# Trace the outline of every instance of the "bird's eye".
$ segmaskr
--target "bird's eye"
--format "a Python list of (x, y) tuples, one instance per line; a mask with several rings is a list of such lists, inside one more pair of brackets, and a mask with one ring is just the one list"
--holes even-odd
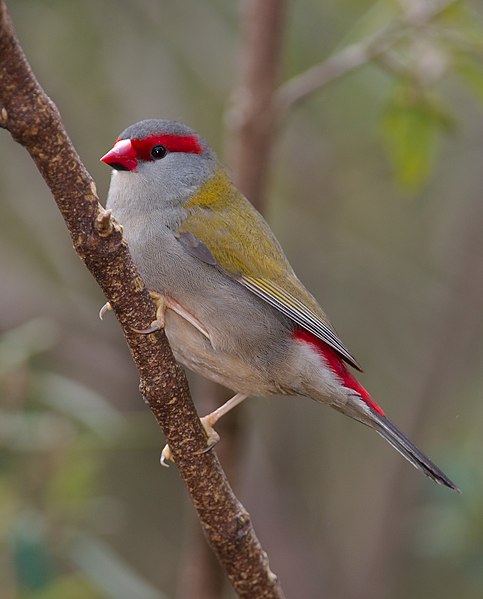
[(159, 160), (165, 157), (167, 153), (167, 150), (165, 146), (161, 145), (157, 145), (152, 148), (150, 153), (152, 158), (155, 160)]

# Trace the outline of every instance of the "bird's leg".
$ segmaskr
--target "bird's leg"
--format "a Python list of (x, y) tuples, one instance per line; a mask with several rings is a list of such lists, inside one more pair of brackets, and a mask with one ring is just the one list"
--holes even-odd
[(209, 414), (201, 418), (201, 423), (202, 421), (205, 431), (207, 427), (212, 428), (216, 423), (219, 419), (245, 400), (249, 396), (241, 393), (238, 393), (226, 402), (221, 406)]
[(208, 332), (201, 322), (186, 310), (176, 301), (166, 296), (164, 296), (156, 292), (149, 292), (150, 297), (154, 302), (156, 306), (156, 320), (151, 323), (150, 327), (142, 330), (134, 329), (136, 333), (147, 334), (164, 329), (165, 323), (165, 315), (167, 308), (173, 311), (193, 326), (209, 340), (210, 340)]
[[(181, 317), (193, 326), (209, 340), (210, 340), (209, 334), (206, 328), (201, 324), (202, 323), (186, 310), (176, 301), (166, 296), (163, 296), (155, 292), (150, 292), (150, 296), (155, 303), (157, 308), (156, 315), (156, 320), (151, 323), (150, 327), (141, 330), (137, 329), (133, 329), (137, 332), (143, 334), (148, 334), (164, 328), (165, 320), (165, 313), (168, 308), (175, 312)], [(111, 305), (108, 301), (102, 307), (99, 312), (99, 318), (103, 321), (103, 316), (108, 312), (113, 310)]]
[(176, 313), (182, 318), (188, 322), (194, 327), (211, 342), (209, 334), (206, 328), (202, 324), (199, 320), (182, 307), (179, 303), (172, 299), (166, 296), (165, 301), (165, 306)]
[[(156, 320), (151, 323), (150, 327), (141, 330), (134, 329), (136, 333), (147, 334), (164, 329), (165, 321), (165, 313), (167, 309), (170, 309), (192, 325), (210, 341), (209, 333), (199, 320), (182, 307), (178, 302), (168, 297), (155, 292), (149, 292), (150, 297), (156, 303)], [(99, 312), (99, 317), (102, 321), (104, 315), (108, 312), (113, 310), (111, 305), (108, 301), (102, 307)]]
[[(215, 431), (213, 427), (220, 418), (231, 410), (245, 400), (248, 396), (244, 394), (238, 393), (218, 408), (209, 414), (201, 418), (200, 420), (207, 436), (207, 447), (200, 453), (204, 453), (213, 448), (220, 439), (219, 434)], [(161, 454), (160, 463), (164, 466), (168, 467), (167, 460), (174, 461), (172, 455), (169, 445), (165, 445)]]

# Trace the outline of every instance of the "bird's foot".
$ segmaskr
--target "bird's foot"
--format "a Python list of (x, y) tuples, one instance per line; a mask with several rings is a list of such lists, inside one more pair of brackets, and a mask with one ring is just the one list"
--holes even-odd
[[(216, 418), (212, 418), (212, 413), (202, 418), (200, 420), (207, 437), (207, 443), (205, 448), (195, 453), (198, 455), (208, 452), (219, 442), (220, 438), (219, 434), (215, 430), (212, 425), (216, 422)], [(174, 462), (171, 450), (168, 444), (166, 444), (161, 453), (160, 462), (162, 466), (169, 467), (168, 461)]]
[(164, 329), (165, 323), (165, 313), (168, 306), (167, 298), (158, 293), (150, 291), (149, 294), (151, 298), (154, 302), (156, 306), (156, 319), (152, 321), (149, 327), (145, 329), (138, 329), (132, 328), (136, 333), (143, 334), (149, 334)]
[(177, 302), (168, 296), (164, 296), (156, 292), (149, 292), (149, 295), (156, 305), (156, 318), (147, 329), (140, 330), (134, 329), (136, 333), (147, 334), (164, 329), (165, 323), (165, 315), (167, 308), (173, 311), (193, 326), (209, 340), (210, 340), (209, 334), (207, 330), (200, 321), (186, 310)]

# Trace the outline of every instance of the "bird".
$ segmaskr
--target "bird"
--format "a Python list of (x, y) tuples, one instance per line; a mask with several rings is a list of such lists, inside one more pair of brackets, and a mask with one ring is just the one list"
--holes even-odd
[[(459, 492), (459, 487), (389, 420), (383, 410), (350, 370), (362, 371), (358, 361), (342, 342), (320, 305), (297, 277), (274, 234), (262, 216), (234, 185), (227, 170), (204, 138), (186, 124), (170, 120), (146, 119), (127, 127), (119, 136), (112, 147), (100, 160), (113, 168), (106, 206), (121, 225), (133, 260), (156, 305), (156, 320), (140, 332), (146, 334), (163, 328), (176, 359), (187, 368), (232, 390), (236, 394), (218, 409), (201, 419), (207, 434), (207, 447), (211, 448), (218, 439), (214, 426), (218, 419), (249, 396), (291, 395), (304, 396), (331, 407), (374, 430), (414, 466), (438, 484)], [(163, 451), (163, 462), (173, 458), (167, 445)], [(101, 310), (101, 315), (111, 307), (107, 303)]]

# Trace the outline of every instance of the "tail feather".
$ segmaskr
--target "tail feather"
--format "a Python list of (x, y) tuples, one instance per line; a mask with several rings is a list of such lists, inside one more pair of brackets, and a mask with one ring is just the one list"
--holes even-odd
[[(349, 393), (349, 402), (342, 404), (335, 402), (331, 404), (333, 408), (361, 422), (374, 429), (392, 446), (415, 467), (438, 484), (449, 488), (461, 494), (460, 489), (391, 422), (384, 414), (383, 410), (366, 390), (349, 371), (344, 362), (334, 349), (308, 331), (299, 328), (294, 331), (294, 336), (299, 342), (310, 344), (322, 358), (325, 365), (339, 381), (344, 390)], [(317, 392), (317, 384), (306, 392), (311, 397), (327, 403), (327, 397)]]
[(427, 476), (433, 480), (438, 484), (448, 487), (456, 492), (461, 493), (460, 489), (425, 455), (386, 417), (379, 414), (374, 414), (374, 418), (370, 425), (391, 445), (405, 458), (415, 467), (420, 470)]

